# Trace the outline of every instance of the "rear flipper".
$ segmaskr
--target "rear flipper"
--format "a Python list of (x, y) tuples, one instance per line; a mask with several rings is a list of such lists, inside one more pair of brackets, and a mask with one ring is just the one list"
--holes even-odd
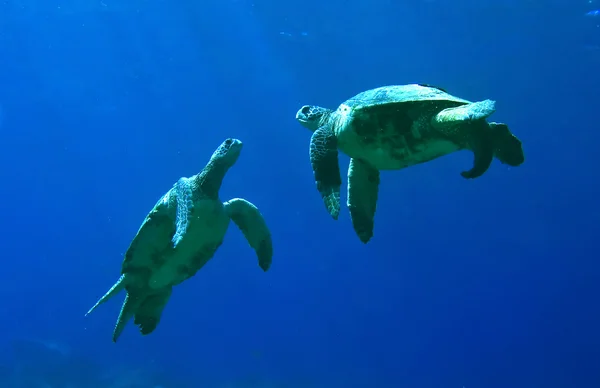
[(480, 120), (469, 125), (471, 128), (471, 133), (468, 140), (469, 149), (471, 149), (474, 155), (474, 159), (473, 166), (471, 170), (461, 172), (461, 176), (467, 179), (473, 179), (479, 177), (485, 173), (491, 165), (494, 155), (494, 142), (487, 122)]
[(502, 123), (491, 122), (489, 125), (491, 129), (494, 145), (494, 154), (501, 163), (516, 167), (524, 162), (524, 154), (521, 141), (511, 133), (507, 125)]
[(460, 126), (461, 123), (485, 119), (495, 112), (495, 101), (487, 99), (487, 100), (480, 101), (445, 109), (438, 113), (434, 119), (434, 126), (437, 128), (445, 125), (456, 126)]
[(432, 121), (432, 126), (452, 140), (456, 143), (473, 151), (474, 155), (474, 162), (471, 170), (462, 172), (461, 176), (468, 179), (476, 178), (485, 173), (491, 164), (494, 154), (494, 143), (491, 133), (490, 125), (484, 120), (495, 112), (495, 101), (490, 100), (481, 101), (446, 109), (438, 113)]
[(121, 334), (129, 320), (133, 317), (134, 313), (139, 306), (140, 300), (138, 297), (132, 297), (129, 291), (126, 296), (119, 314), (113, 333), (112, 341), (116, 343)]
[(273, 251), (271, 233), (262, 215), (256, 206), (246, 200), (238, 198), (234, 198), (224, 203), (225, 209), (228, 215), (243, 233), (251, 247), (255, 250), (258, 260), (260, 268), (267, 272), (272, 262)]
[(156, 328), (160, 321), (162, 313), (171, 296), (172, 291), (172, 287), (168, 287), (159, 291), (159, 293), (153, 294), (145, 298), (140, 305), (134, 315), (134, 324), (138, 326), (142, 335), (147, 335), (153, 332)]

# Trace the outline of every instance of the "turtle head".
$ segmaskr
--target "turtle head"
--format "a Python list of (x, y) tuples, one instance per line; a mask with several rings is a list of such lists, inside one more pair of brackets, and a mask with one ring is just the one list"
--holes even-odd
[(200, 189), (204, 197), (218, 199), (218, 195), (223, 179), (227, 172), (236, 162), (241, 152), (243, 144), (240, 140), (232, 138), (228, 138), (215, 150), (205, 168), (198, 174), (193, 177), (192, 191)]
[(296, 115), (296, 119), (300, 124), (314, 132), (327, 120), (330, 115), (332, 111), (328, 109), (317, 106), (310, 105), (306, 105), (299, 109)]
[(228, 168), (234, 165), (240, 155), (243, 144), (240, 140), (232, 138), (228, 138), (216, 149), (211, 158), (210, 161), (211, 164), (217, 164)]

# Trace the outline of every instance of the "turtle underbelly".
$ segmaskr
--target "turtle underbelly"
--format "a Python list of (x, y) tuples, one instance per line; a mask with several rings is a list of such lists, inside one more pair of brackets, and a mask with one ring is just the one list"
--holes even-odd
[(222, 242), (230, 221), (220, 201), (202, 201), (195, 205), (187, 231), (177, 247), (171, 250), (170, 255), (166, 256), (164, 262), (152, 275), (148, 285), (153, 289), (176, 285), (191, 277), (211, 259)]
[(345, 136), (344, 141), (338, 143), (341, 150), (350, 157), (359, 159), (367, 162), (379, 170), (396, 170), (427, 162), (459, 150), (459, 146), (449, 140), (437, 137), (428, 139), (421, 138), (417, 139), (412, 136), (397, 136), (393, 138), (388, 137), (367, 139), (356, 136)]

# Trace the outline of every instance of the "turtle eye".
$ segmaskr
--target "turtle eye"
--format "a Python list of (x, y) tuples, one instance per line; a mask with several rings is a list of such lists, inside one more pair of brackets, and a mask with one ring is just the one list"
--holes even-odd
[(232, 139), (227, 139), (225, 142), (226, 147), (227, 146), (230, 146), (232, 143), (233, 142)]
[(311, 110), (309, 106), (306, 106), (302, 108), (301, 113), (308, 116), (310, 114)]

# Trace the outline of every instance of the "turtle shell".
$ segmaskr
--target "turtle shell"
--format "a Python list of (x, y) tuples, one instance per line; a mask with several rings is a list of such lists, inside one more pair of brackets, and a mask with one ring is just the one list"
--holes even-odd
[(437, 133), (430, 125), (431, 119), (442, 110), (470, 103), (469, 101), (452, 96), (442, 89), (421, 84), (386, 86), (369, 90), (358, 94), (341, 104), (332, 116), (334, 130), (338, 139), (338, 147), (349, 156), (367, 161), (378, 169), (398, 169), (421, 163), (458, 150), (461, 146), (451, 144)]
[(165, 264), (173, 248), (172, 238), (175, 233), (175, 229), (176, 205), (174, 196), (171, 189), (159, 200), (151, 211), (147, 215), (130, 245), (123, 260), (121, 273), (128, 275), (128, 287), (145, 288), (152, 272)]
[(386, 86), (362, 92), (342, 103), (338, 109), (339, 116), (346, 116), (349, 126), (340, 127), (340, 131), (351, 130), (360, 136), (364, 136), (366, 141), (373, 136), (383, 138), (406, 134), (410, 132), (416, 120), (428, 120), (443, 109), (467, 104), (471, 102), (448, 94), (444, 89), (423, 84), (410, 84), (408, 85), (398, 85)]
[(354, 111), (364, 111), (375, 110), (379, 107), (402, 104), (419, 104), (424, 106), (430, 105), (457, 106), (469, 103), (471, 102), (448, 94), (444, 89), (424, 84), (411, 84), (407, 85), (396, 85), (380, 87), (362, 92), (352, 97), (343, 103)]
[(230, 220), (221, 201), (208, 198), (194, 202), (194, 207), (191, 211), (190, 222), (185, 233), (186, 237), (178, 245), (174, 247), (173, 237), (176, 232), (176, 215), (178, 204), (173, 188), (163, 196), (148, 215), (127, 250), (122, 266), (122, 274), (127, 276), (126, 290), (136, 289), (143, 290), (149, 287), (153, 289), (169, 286), (174, 286), (193, 276), (214, 254), (222, 242), (229, 224)]

